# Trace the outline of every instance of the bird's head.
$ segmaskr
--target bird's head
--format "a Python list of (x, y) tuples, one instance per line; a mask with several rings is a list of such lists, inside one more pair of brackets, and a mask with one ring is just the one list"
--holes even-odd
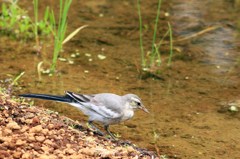
[(133, 94), (129, 94), (125, 95), (127, 98), (127, 102), (128, 100), (129, 106), (133, 109), (140, 109), (147, 113), (149, 113), (149, 112), (146, 108), (141, 101), (141, 100), (137, 95)]

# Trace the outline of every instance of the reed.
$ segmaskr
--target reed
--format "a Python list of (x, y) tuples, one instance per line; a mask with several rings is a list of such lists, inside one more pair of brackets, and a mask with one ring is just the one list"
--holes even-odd
[(58, 25), (56, 26), (55, 16), (54, 15), (53, 10), (51, 13), (51, 22), (53, 27), (54, 39), (54, 49), (53, 53), (52, 64), (50, 69), (51, 73), (54, 73), (56, 68), (57, 60), (60, 52), (62, 48), (62, 43), (64, 40), (67, 27), (67, 17), (68, 11), (72, 2), (72, 0), (60, 0), (60, 7), (59, 14)]
[(160, 41), (157, 43), (156, 44), (158, 26), (160, 14), (161, 4), (162, 0), (158, 0), (157, 14), (155, 20), (153, 33), (151, 47), (151, 51), (149, 52), (144, 52), (143, 37), (143, 28), (141, 11), (141, 7), (140, 0), (138, 0), (137, 4), (139, 19), (139, 34), (140, 32), (139, 40), (140, 50), (141, 62), (142, 70), (145, 71), (151, 72), (152, 68), (156, 66), (160, 67), (162, 64), (162, 58), (161, 54), (160, 49), (163, 43), (163, 41), (168, 35), (169, 37), (169, 55), (167, 65), (170, 66), (171, 64), (173, 53), (173, 46), (172, 29), (171, 25), (168, 21), (168, 29), (162, 37)]

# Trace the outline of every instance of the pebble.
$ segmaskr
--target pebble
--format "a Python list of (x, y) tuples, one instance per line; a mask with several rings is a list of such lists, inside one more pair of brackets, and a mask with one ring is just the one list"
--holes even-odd
[(35, 139), (36, 137), (36, 141), (41, 142), (42, 142), (46, 139), (45, 138), (44, 136), (36, 136)]
[(75, 153), (76, 152), (72, 149), (70, 148), (66, 148), (68, 149), (65, 149), (65, 154), (70, 154), (71, 155)]
[(42, 146), (41, 148), (45, 153), (48, 152), (49, 152), (50, 148), (51, 147), (46, 146)]
[(44, 135), (47, 135), (49, 131), (48, 129), (43, 129), (42, 132)]
[(23, 153), (19, 151), (15, 151), (12, 156), (14, 156), (12, 157), (18, 159), (21, 158), (22, 154)]
[(7, 128), (11, 129), (12, 130), (19, 130), (21, 127), (15, 122), (13, 121), (7, 124)]
[(53, 129), (54, 127), (54, 125), (53, 124), (49, 124), (48, 127), (48, 129)]
[(22, 159), (27, 159), (31, 158), (31, 154), (29, 152), (26, 152), (22, 155)]
[(50, 140), (48, 139), (44, 141), (44, 144), (51, 145), (53, 145), (53, 142)]
[(7, 128), (3, 130), (3, 134), (6, 136), (10, 136), (8, 135), (12, 134), (12, 130)]
[(30, 133), (38, 133), (42, 132), (43, 129), (41, 125), (37, 125), (39, 126), (32, 127), (30, 130)]
[(17, 146), (21, 146), (25, 144), (27, 142), (20, 139), (19, 138), (16, 142), (16, 143)]

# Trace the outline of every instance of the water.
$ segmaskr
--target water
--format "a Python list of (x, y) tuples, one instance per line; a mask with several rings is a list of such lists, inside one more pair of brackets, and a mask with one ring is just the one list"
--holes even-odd
[[(174, 44), (174, 48), (181, 47), (183, 51), (179, 53), (175, 51), (171, 69), (161, 66), (163, 80), (158, 80), (153, 78), (139, 79), (140, 57), (138, 26), (138, 18), (135, 1), (111, 1), (103, 0), (96, 2), (92, 0), (87, 2), (81, 1), (74, 1), (69, 14), (69, 32), (82, 25), (88, 24), (90, 26), (83, 30), (68, 43), (64, 47), (64, 52), (60, 55), (65, 58), (71, 58), (71, 53), (80, 52), (80, 57), (72, 58), (74, 65), (59, 61), (57, 66), (58, 72), (53, 78), (43, 74), (40, 82), (36, 69), (39, 61), (44, 61), (43, 67), (48, 68), (51, 61), (51, 53), (52, 47), (50, 40), (47, 47), (46, 44), (39, 56), (33, 49), (34, 43), (20, 43), (0, 36), (1, 79), (12, 78), (24, 71), (26, 72), (19, 84), (22, 88), (18, 93), (34, 93), (63, 94), (65, 90), (88, 94), (104, 92), (110, 92), (118, 94), (134, 93), (140, 96), (151, 113), (150, 115), (140, 111), (136, 112), (134, 118), (122, 124), (111, 126), (110, 130), (121, 135), (121, 139), (130, 140), (140, 146), (159, 151), (160, 154), (182, 158), (229, 158), (228, 154), (233, 158), (239, 156), (239, 143), (240, 139), (239, 128), (239, 115), (223, 114), (218, 113), (219, 107), (218, 102), (233, 100), (239, 98), (239, 67), (236, 63), (239, 53), (237, 32), (234, 19), (236, 15), (234, 6), (231, 1), (218, 0), (217, 2), (208, 0), (202, 1), (193, 0), (189, 1), (172, 0), (162, 6), (162, 12), (170, 10), (170, 18), (162, 16), (161, 26), (167, 25), (167, 21), (171, 20), (174, 30), (175, 40), (182, 37), (187, 37), (212, 26), (220, 26), (219, 28), (183, 42)], [(87, 121), (86, 117), (75, 109), (65, 104), (36, 100), (36, 104), (59, 112), (83, 123)], [(145, 45), (151, 42), (152, 36), (151, 31), (152, 22), (156, 14), (156, 3), (152, 1), (147, 1), (142, 4), (144, 24), (150, 28), (144, 32)], [(32, 7), (27, 0), (23, 5), (32, 13)], [(179, 60), (176, 56), (187, 56), (191, 55), (190, 60)], [(41, 1), (41, 11), (50, 2)], [(102, 61), (97, 57), (100, 53), (107, 57)], [(57, 4), (51, 4), (57, 8)]]

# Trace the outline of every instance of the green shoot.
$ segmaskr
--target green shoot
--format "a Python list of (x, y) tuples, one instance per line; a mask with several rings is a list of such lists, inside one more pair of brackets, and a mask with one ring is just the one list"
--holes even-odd
[(15, 78), (11, 84), (10, 83), (11, 86), (16, 85), (18, 80), (26, 73), (24, 72), (22, 72), (16, 77)]
[(146, 66), (146, 62), (144, 57), (145, 57), (143, 45), (143, 37), (142, 24), (141, 9), (140, 0), (138, 0), (138, 5), (137, 3), (138, 8), (139, 20), (139, 33), (140, 31), (139, 41), (141, 53), (141, 63), (143, 68), (147, 67)]
[[(58, 27), (54, 29), (54, 50), (53, 55), (52, 64), (50, 69), (53, 74), (55, 71), (56, 66), (58, 57), (60, 52), (62, 48), (62, 43), (64, 40), (65, 34), (67, 27), (67, 17), (68, 11), (70, 7), (72, 0), (65, 0), (63, 4), (63, 0), (60, 0), (60, 5), (59, 18)], [(55, 23), (55, 18), (53, 12), (52, 13), (52, 22)]]
[(35, 39), (37, 47), (39, 47), (39, 43), (38, 30), (38, 0), (34, 0), (34, 12), (35, 22), (34, 29)]
[(156, 57), (155, 42), (156, 42), (157, 28), (159, 19), (161, 4), (161, 0), (158, 0), (157, 17), (156, 15), (154, 30), (153, 38), (152, 43), (152, 48), (151, 55), (150, 64), (153, 65), (154, 63), (154, 61)]
[(160, 17), (161, 0), (158, 0), (157, 14), (156, 17), (154, 27), (154, 31), (153, 35), (152, 40), (151, 52), (147, 52), (147, 53), (144, 52), (143, 43), (143, 30), (142, 26), (143, 26), (142, 22), (141, 9), (140, 0), (138, 0), (137, 6), (138, 10), (139, 20), (139, 25), (140, 39), (139, 41), (141, 53), (141, 60), (142, 70), (150, 72), (155, 73), (154, 70), (156, 71), (156, 66), (160, 67), (162, 64), (162, 59), (160, 51), (159, 51), (164, 39), (169, 35), (169, 40), (170, 46), (169, 44), (170, 49), (169, 56), (167, 64), (169, 66), (171, 65), (171, 61), (173, 53), (173, 48), (172, 29), (170, 24), (168, 21), (168, 31), (166, 32), (158, 43), (156, 43), (157, 33), (159, 17)]
[(173, 44), (172, 31), (171, 25), (168, 21), (169, 32), (169, 36), (170, 46), (170, 50), (168, 62), (168, 66), (172, 65), (171, 64), (171, 62), (173, 54)]

